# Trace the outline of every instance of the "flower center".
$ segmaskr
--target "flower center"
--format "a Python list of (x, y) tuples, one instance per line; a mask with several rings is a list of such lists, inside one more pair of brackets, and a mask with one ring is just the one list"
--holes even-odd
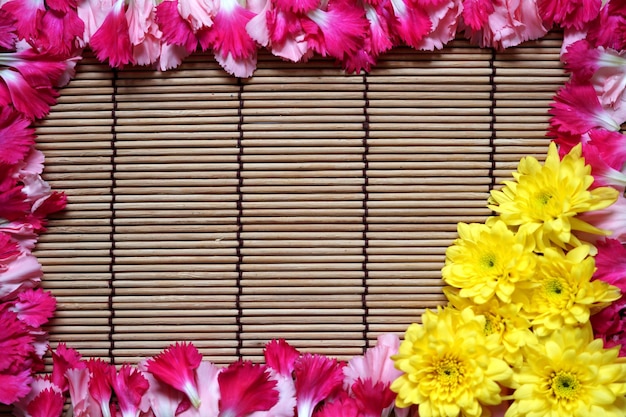
[(449, 388), (453, 388), (460, 384), (464, 376), (464, 367), (462, 363), (455, 358), (446, 357), (442, 359), (435, 365), (436, 379), (439, 385)]
[(496, 264), (496, 258), (495, 254), (491, 253), (483, 255), (480, 261), (480, 265), (485, 269), (489, 269), (493, 268)]
[(580, 382), (575, 374), (570, 372), (561, 371), (553, 373), (550, 378), (550, 386), (552, 394), (559, 400), (575, 400), (581, 390), (581, 386)]
[(495, 314), (485, 312), (485, 321), (484, 332), (486, 336), (496, 333), (502, 335), (505, 324), (500, 316), (494, 315)]
[(549, 278), (545, 280), (543, 288), (546, 298), (551, 304), (560, 305), (568, 300), (569, 296), (569, 289), (564, 281), (560, 279), (556, 278)]

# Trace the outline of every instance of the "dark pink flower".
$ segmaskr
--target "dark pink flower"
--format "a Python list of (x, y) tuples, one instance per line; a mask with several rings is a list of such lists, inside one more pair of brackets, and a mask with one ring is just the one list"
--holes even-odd
[(419, 48), (421, 40), (430, 33), (432, 29), (432, 23), (427, 13), (420, 7), (418, 7), (417, 3), (410, 0), (398, 0), (392, 2), (395, 19), (391, 20), (394, 33), (403, 43), (414, 48)]
[(463, 0), (463, 7), (462, 16), (465, 24), (474, 31), (478, 31), (487, 25), (489, 16), (494, 12), (494, 2), (490, 0)]
[(97, 30), (90, 39), (90, 46), (96, 54), (99, 60), (104, 61), (108, 59), (110, 67), (122, 67), (127, 64), (134, 63), (132, 55), (132, 46), (129, 33), (129, 28), (125, 13), (124, 0), (116, 0), (101, 26)]
[(607, 2), (600, 10), (600, 14), (588, 27), (586, 38), (594, 47), (602, 46), (620, 51), (626, 48), (626, 1), (614, 1)]
[(15, 373), (27, 368), (30, 370), (29, 358), (34, 353), (34, 349), (32, 345), (34, 338), (30, 333), (27, 325), (19, 320), (14, 312), (4, 309), (0, 311), (0, 352), (3, 352), (0, 356), (0, 372), (4, 372)]
[(63, 410), (64, 398), (62, 394), (52, 389), (45, 389), (28, 404), (27, 410), (31, 417), (55, 417), (60, 416)]
[(285, 376), (292, 377), (292, 374), (295, 368), (295, 362), (300, 356), (300, 352), (295, 348), (290, 345), (283, 339), (274, 339), (266, 344), (264, 351), (265, 363), (279, 374)]
[(276, 389), (277, 381), (270, 378), (270, 374), (265, 366), (246, 361), (238, 361), (223, 369), (218, 376), (220, 395), (219, 405), (220, 411), (219, 417), (245, 417), (256, 411), (266, 411), (270, 409), (278, 402), (280, 392)]
[(78, 54), (81, 39), (85, 29), (84, 22), (78, 17), (76, 8), (61, 11), (50, 9), (42, 16), (41, 23), (36, 39), (32, 42), (40, 51), (54, 56), (66, 58)]
[(72, 407), (73, 412), (75, 417), (110, 417), (115, 415), (115, 410), (105, 410), (104, 414), (97, 402), (90, 396), (88, 388), (91, 376), (90, 371), (85, 367), (79, 368), (66, 369), (65, 376), (67, 380)]
[(81, 360), (81, 356), (79, 352), (71, 348), (67, 348), (66, 343), (59, 343), (56, 349), (52, 351), (53, 367), (51, 378), (51, 382), (61, 389), (64, 393), (68, 388), (68, 383), (65, 375), (68, 369), (86, 369), (86, 364)]
[(193, 405), (196, 409), (200, 404), (200, 396), (198, 390), (198, 382), (195, 376), (195, 371), (199, 366), (202, 360), (202, 355), (193, 344), (182, 342), (171, 346), (159, 354), (147, 361), (147, 369), (154, 377), (162, 382), (171, 386), (186, 394)]
[(100, 408), (102, 413), (106, 416), (111, 407), (112, 382), (116, 377), (116, 371), (114, 366), (100, 359), (91, 359), (86, 362), (86, 366), (89, 371), (90, 375), (88, 386), (89, 394), (93, 400)]
[(13, 15), (4, 9), (0, 8), (0, 47), (8, 49), (13, 49), (17, 40), (16, 27), (17, 22)]
[(185, 395), (180, 391), (160, 381), (147, 371), (146, 360), (139, 363), (138, 367), (143, 373), (149, 383), (149, 387), (146, 393), (146, 398), (152, 410), (156, 417), (169, 417), (174, 416), (188, 409), (190, 404)]
[(364, 9), (358, 7), (353, 3), (342, 0), (330, 0), (327, 10), (316, 9), (306, 14), (309, 19), (302, 20), (302, 26), (306, 34), (305, 38), (311, 47), (318, 53), (324, 56), (328, 55), (342, 61), (347, 56), (351, 55), (362, 49), (364, 42), (364, 35), (369, 25), (364, 13)]
[(394, 392), (389, 389), (391, 382), (378, 382), (374, 383), (370, 378), (363, 380), (359, 378), (351, 385), (351, 390), (356, 402), (364, 417), (378, 417), (382, 415), (384, 410), (392, 406), (396, 396)]
[(50, 9), (60, 11), (67, 11), (71, 9), (76, 9), (77, 7), (78, 0), (46, 0), (46, 4)]
[(34, 129), (30, 127), (30, 121), (12, 108), (7, 106), (0, 109), (0, 148), (3, 152), (0, 152), (0, 164), (13, 165), (23, 160), (34, 144), (35, 136)]
[(599, 151), (602, 158), (606, 164), (615, 169), (620, 170), (623, 168), (626, 163), (626, 136), (620, 132), (609, 131), (602, 129), (592, 129), (588, 135), (590, 144), (594, 145)]
[(622, 293), (626, 295), (626, 249), (617, 239), (606, 239), (596, 243), (598, 252), (595, 258), (597, 268), (594, 274), (594, 279), (599, 279), (612, 285), (619, 287)]
[(625, 318), (626, 310), (626, 296), (623, 295), (619, 300), (615, 301), (598, 313), (591, 316), (590, 319), (595, 337), (603, 339), (605, 348), (609, 348), (620, 345), (620, 356), (626, 356), (626, 322)]
[(0, 232), (0, 272), (6, 272), (9, 268), (9, 264), (19, 256), (22, 252), (20, 248), (18, 243), (11, 238), (8, 234)]
[(149, 385), (147, 380), (138, 369), (124, 363), (120, 368), (111, 385), (115, 393), (122, 417), (134, 417), (138, 415), (143, 395), (147, 392)]
[(10, 13), (16, 20), (16, 27), (18, 35), (20, 38), (28, 40), (37, 36), (38, 29), (41, 25), (41, 20), (46, 10), (45, 4), (44, 0), (35, 0), (29, 1), (11, 0), (2, 4), (2, 9)]
[(47, 323), (54, 313), (56, 306), (56, 300), (49, 291), (44, 292), (41, 288), (35, 290), (31, 289), (22, 292), (18, 295), (18, 299), (15, 303), (11, 310), (15, 312), (20, 320), (24, 322), (28, 325), (35, 328)]
[(0, 106), (12, 105), (17, 110), (30, 119), (41, 118), (48, 114), (51, 105), (56, 104), (56, 98), (59, 94), (51, 85), (45, 86), (31, 86), (20, 73), (8, 68), (0, 69)]
[(313, 417), (371, 417), (361, 412), (359, 408), (356, 400), (342, 391), (337, 397), (331, 401), (327, 402), (317, 411), (313, 413)]
[[(294, 62), (305, 60), (313, 54), (313, 50), (306, 39), (302, 23), (309, 19), (294, 13), (271, 8), (252, 18), (247, 26), (247, 30), (257, 42), (271, 49), (272, 54)], [(263, 29), (252, 30), (249, 26), (253, 23), (256, 25), (265, 25), (267, 28), (267, 34)], [(268, 5), (272, 4), (268, 1)]]
[[(219, 407), (220, 389), (218, 381), (218, 375), (221, 370), (213, 364), (207, 361), (202, 361), (195, 372), (195, 378), (198, 382), (198, 390), (200, 397), (200, 404), (198, 408), (190, 407), (176, 417), (193, 417), (218, 416), (219, 412)], [(185, 401), (189, 402), (186, 398)]]
[(548, 28), (556, 24), (564, 28), (574, 28), (579, 30), (584, 28), (586, 24), (595, 19), (599, 13), (601, 5), (601, 0), (537, 0), (540, 13)]
[(169, 0), (165, 0), (158, 5), (156, 9), (156, 20), (163, 35), (163, 40), (168, 44), (184, 47), (187, 52), (191, 53), (195, 51), (198, 45), (198, 41), (194, 31), (190, 23), (181, 16), (178, 10), (176, 1)]
[(297, 13), (307, 13), (317, 8), (320, 4), (320, 0), (267, 0), (272, 2), (275, 8), (285, 11)]
[(298, 417), (311, 417), (314, 409), (321, 402), (334, 395), (337, 391), (341, 390), (343, 379), (343, 365), (338, 363), (336, 359), (332, 359), (321, 355), (305, 353), (295, 363), (294, 375), (297, 401), (297, 413)]
[(8, 373), (8, 374), (0, 372), (0, 385), (3, 389), (0, 389), (0, 404), (11, 404), (28, 394), (30, 390), (29, 384), (32, 380), (30, 369), (25, 369), (16, 374)]
[(549, 113), (553, 116), (550, 121), (551, 126), (550, 128), (551, 132), (564, 132), (570, 134), (584, 134), (594, 128), (602, 128), (613, 131), (619, 130), (620, 126), (602, 106), (593, 87), (588, 84), (578, 84), (568, 83), (558, 91), (551, 106)]

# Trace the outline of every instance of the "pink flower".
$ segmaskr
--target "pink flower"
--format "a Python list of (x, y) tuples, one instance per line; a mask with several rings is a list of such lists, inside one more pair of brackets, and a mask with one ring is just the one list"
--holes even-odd
[(89, 370), (90, 376), (88, 384), (88, 392), (94, 403), (98, 405), (104, 417), (110, 417), (112, 388), (112, 383), (116, 376), (116, 371), (114, 366), (100, 359), (91, 359), (85, 363), (88, 370)]
[(198, 408), (192, 407), (178, 415), (177, 417), (218, 417), (219, 411), (220, 389), (218, 381), (218, 375), (220, 371), (215, 365), (207, 361), (202, 361), (196, 370), (195, 377), (198, 382), (198, 389), (200, 397), (200, 405)]
[(0, 47), (8, 49), (13, 49), (17, 40), (16, 27), (17, 22), (13, 15), (4, 9), (0, 8)]
[(478, 31), (488, 24), (489, 16), (494, 13), (494, 2), (490, 0), (463, 0), (463, 7), (462, 16), (464, 22), (468, 28), (474, 31)]
[(362, 413), (358, 406), (357, 401), (342, 391), (333, 401), (327, 402), (317, 411), (313, 415), (313, 417), (366, 417), (367, 415)]
[[(247, 30), (256, 41), (265, 46), (269, 45), (271, 52), (275, 55), (294, 62), (298, 62), (312, 56), (313, 50), (306, 39), (303, 27), (303, 23), (307, 18), (294, 13), (282, 11), (278, 9), (269, 8), (266, 12), (262, 12), (257, 16), (252, 18), (247, 26)], [(253, 32), (250, 28), (253, 22), (255, 22), (255, 26), (263, 25), (267, 25), (267, 36), (265, 36), (265, 31), (259, 30)], [(271, 5), (270, 0), (267, 5)], [(259, 22), (254, 21), (259, 18)]]
[(0, 271), (0, 301), (14, 298), (20, 292), (33, 287), (40, 282), (42, 274), (42, 268), (36, 257), (29, 253), (23, 253), (8, 264), (5, 271)]
[(120, 411), (122, 417), (138, 417), (143, 396), (147, 391), (149, 387), (148, 381), (139, 370), (127, 364), (123, 364), (119, 370), (116, 377), (112, 379), (111, 384), (116, 396)]
[(359, 378), (362, 380), (371, 379), (373, 383), (383, 382), (389, 384), (402, 375), (402, 372), (397, 370), (394, 366), (394, 362), (390, 359), (390, 356), (396, 354), (400, 343), (399, 338), (393, 334), (384, 334), (378, 337), (376, 346), (367, 350), (363, 356), (356, 356), (351, 359), (343, 369), (345, 377), (344, 382), (344, 386), (349, 389)]
[(447, 0), (429, 3), (428, 1), (423, 2), (422, 5), (428, 14), (432, 24), (432, 29), (417, 45), (418, 49), (431, 51), (437, 49), (442, 49), (445, 45), (456, 37), (458, 23), (459, 17), (462, 11), (462, 7), (461, 0)]
[(267, 365), (281, 375), (291, 378), (294, 370), (296, 361), (300, 356), (300, 352), (289, 344), (283, 339), (274, 339), (267, 343), (264, 350), (265, 361)]
[(327, 10), (316, 9), (306, 14), (309, 20), (302, 20), (303, 28), (306, 33), (306, 39), (310, 46), (318, 53), (324, 56), (330, 55), (340, 61), (362, 49), (364, 42), (364, 34), (369, 26), (369, 21), (365, 18), (364, 10), (349, 2), (342, 0), (330, 0)]
[(32, 380), (30, 369), (26, 369), (16, 374), (6, 373), (0, 372), (0, 385), (2, 388), (0, 391), (0, 404), (10, 404), (27, 395), (30, 390), (29, 385)]
[(30, 333), (28, 327), (18, 319), (16, 314), (6, 309), (0, 310), (0, 351), (3, 353), (0, 357), (0, 372), (16, 373), (26, 369), (30, 369), (30, 365), (29, 360), (34, 351), (32, 344), (34, 338)]
[(80, 368), (75, 368), (67, 369), (65, 375), (68, 384), (73, 414), (77, 417), (110, 417), (112, 414), (109, 409), (108, 414), (103, 414), (99, 405), (89, 394), (90, 371), (87, 368), (84, 367)]
[(102, 24), (93, 35), (90, 40), (90, 46), (96, 54), (99, 60), (104, 61), (108, 59), (110, 67), (122, 67), (129, 63), (134, 63), (132, 55), (132, 45), (130, 39), (129, 29), (125, 14), (124, 5), (124, 0), (115, 0), (112, 8), (109, 12)]
[(336, 359), (331, 359), (321, 355), (305, 353), (295, 363), (294, 375), (297, 401), (297, 413), (298, 417), (311, 417), (314, 409), (321, 402), (334, 395), (340, 390), (343, 379), (343, 365), (338, 363)]
[(165, 43), (161, 43), (161, 47), (159, 59), (157, 65), (159, 70), (163, 71), (174, 68), (178, 66), (182, 63), (182, 60), (190, 54), (186, 49), (187, 48), (177, 45), (169, 44)]
[(202, 356), (193, 344), (182, 342), (171, 346), (147, 362), (147, 370), (156, 378), (162, 382), (171, 386), (186, 394), (194, 407), (198, 408), (200, 404), (200, 396), (198, 390), (198, 382), (196, 379), (194, 371), (198, 368), (202, 360)]
[(568, 83), (558, 91), (551, 106), (549, 113), (553, 116), (550, 121), (551, 126), (550, 130), (553, 135), (557, 132), (578, 135), (586, 133), (592, 129), (598, 127), (612, 131), (619, 131), (620, 125), (613, 119), (612, 115), (603, 108), (599, 101), (595, 91), (591, 85), (587, 84), (580, 85), (571, 83)]
[(618, 50), (622, 50), (626, 48), (626, 4), (622, 1), (614, 1), (604, 2), (604, 6), (600, 10), (600, 14), (588, 27), (586, 38), (594, 47), (601, 46)]
[(195, 51), (198, 45), (198, 41), (193, 28), (190, 23), (179, 14), (176, 1), (169, 0), (165, 0), (158, 5), (156, 9), (156, 17), (159, 27), (162, 32), (163, 40), (168, 44), (184, 47), (188, 54)]
[(189, 23), (190, 26), (194, 33), (201, 29), (211, 27), (213, 24), (213, 18), (217, 12), (219, 3), (214, 0), (178, 0), (178, 6), (177, 8), (180, 16)]
[(30, 209), (29, 205), (26, 200), (25, 196), (22, 192), (23, 186), (19, 185), (15, 185), (5, 190), (0, 190), (0, 218), (10, 221), (20, 219), (26, 216)]
[(46, 389), (33, 399), (28, 406), (27, 410), (31, 417), (55, 417), (60, 416), (63, 410), (64, 400), (62, 394), (52, 389)]
[(220, 409), (219, 417), (245, 417), (257, 411), (266, 411), (270, 409), (278, 402), (279, 394), (276, 380), (270, 378), (270, 374), (265, 366), (254, 364), (249, 361), (238, 361), (223, 369), (218, 376), (220, 395), (219, 405)]
[(418, 49), (423, 38), (429, 34), (432, 30), (432, 23), (428, 15), (416, 2), (409, 0), (391, 0), (395, 19), (391, 20), (394, 33), (399, 39), (407, 45), (412, 47)]
[(56, 306), (56, 300), (49, 291), (44, 292), (41, 288), (35, 290), (29, 289), (18, 294), (18, 300), (10, 310), (16, 313), (19, 319), (30, 326), (35, 328), (47, 323), (54, 313)]
[(132, 46), (133, 62), (139, 65), (147, 65), (156, 62), (159, 56), (161, 48), (161, 40), (162, 34), (156, 22), (156, 6), (153, 0), (131, 0), (128, 5), (126, 16), (129, 28), (129, 36)]
[(19, 0), (11, 0), (3, 4), (2, 9), (11, 14), (16, 20), (16, 27), (19, 38), (28, 40), (32, 38), (36, 37), (39, 27), (41, 27), (41, 20), (46, 10), (44, 0), (21, 1)]
[[(157, 417), (169, 417), (174, 416), (184, 411), (181, 407), (182, 403), (186, 400), (186, 396), (180, 391), (158, 380), (151, 374), (147, 370), (146, 361), (141, 361), (138, 366), (145, 376), (149, 383), (149, 388), (146, 393), (146, 397), (153, 413)], [(189, 406), (189, 402), (187, 401), (187, 409)]]
[(69, 8), (63, 11), (50, 9), (45, 12), (41, 19), (41, 25), (38, 29), (37, 37), (32, 42), (40, 51), (54, 56), (66, 58), (75, 55), (79, 53), (80, 40), (84, 32), (85, 25), (78, 15), (75, 8)]
[(254, 15), (251, 11), (241, 6), (237, 0), (220, 0), (219, 9), (214, 17), (213, 26), (199, 33), (198, 38), (203, 50), (212, 48), (215, 53), (215, 58), (225, 70), (237, 77), (250, 77), (256, 67), (257, 49), (255, 42), (246, 31), (246, 26)]
[(619, 287), (622, 293), (626, 293), (626, 249), (617, 239), (605, 239), (596, 243), (598, 252), (595, 258), (597, 268), (594, 274), (594, 279), (599, 279), (612, 285)]
[(10, 105), (30, 119), (41, 118), (48, 114), (50, 106), (56, 103), (57, 91), (53, 89), (52, 85), (44, 86), (31, 86), (19, 72), (7, 68), (5, 69), (0, 69), (0, 106), (6, 106)]
[(626, 356), (626, 320), (624, 320), (624, 315), (626, 311), (626, 296), (622, 296), (619, 300), (615, 301), (598, 313), (590, 317), (591, 322), (595, 337), (603, 339), (605, 348), (608, 348), (620, 345), (620, 356)]
[(73, 349), (67, 347), (65, 343), (59, 343), (55, 351), (52, 351), (53, 367), (51, 378), (51, 382), (64, 392), (69, 388), (68, 382), (66, 379), (66, 372), (70, 369), (86, 369), (86, 364), (81, 361), (81, 356), (79, 352)]
[(291, 375), (287, 376), (279, 374), (272, 368), (267, 367), (270, 374), (270, 380), (276, 381), (276, 389), (279, 393), (279, 398), (275, 405), (266, 411), (257, 411), (250, 414), (249, 417), (293, 417), (296, 407), (295, 386)]
[(382, 415), (388, 416), (391, 411), (396, 395), (389, 388), (391, 383), (385, 382), (378, 382), (374, 383), (370, 378), (363, 380), (359, 378), (354, 383), (351, 388), (354, 397), (359, 408), (365, 417), (378, 417)]
[(0, 111), (0, 147), (2, 151), (0, 154), (0, 164), (14, 165), (24, 159), (34, 144), (35, 136), (34, 129), (30, 127), (30, 121), (21, 114), (10, 107), (3, 107)]
[(58, 387), (50, 382), (47, 378), (47, 376), (35, 376), (30, 383), (30, 390), (27, 395), (24, 396), (20, 399), (12, 404), (14, 408), (14, 414), (17, 416), (26, 416), (29, 414), (27, 410), (31, 402), (44, 391), (48, 390), (56, 392), (62, 395), (62, 393)]
[(270, 0), (274, 5), (274, 7), (283, 11), (291, 12), (296, 13), (307, 13), (312, 11), (318, 7), (321, 2), (318, 0)]
[(587, 24), (598, 16), (601, 5), (601, 0), (537, 0), (540, 13), (549, 28), (555, 24), (565, 28), (572, 28), (581, 29)]
[(114, 0), (84, 0), (79, 2), (77, 9), (77, 15), (84, 24), (84, 31), (82, 36), (83, 44), (88, 44), (92, 36), (102, 25), (113, 5)]
[(602, 158), (607, 165), (617, 170), (621, 170), (626, 162), (626, 136), (620, 132), (614, 132), (601, 129), (593, 129), (588, 134), (589, 140), (589, 144), (594, 145), (598, 150)]

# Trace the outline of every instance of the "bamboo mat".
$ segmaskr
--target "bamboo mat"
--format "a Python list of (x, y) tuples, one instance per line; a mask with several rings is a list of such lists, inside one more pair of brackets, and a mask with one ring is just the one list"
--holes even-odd
[(38, 146), (46, 155), (45, 180), (69, 196), (68, 209), (50, 220), (49, 231), (41, 237), (36, 253), (45, 268), (44, 287), (56, 294), (59, 309), (50, 329), (52, 347), (62, 340), (88, 356), (111, 358), (116, 364), (155, 354), (176, 340), (192, 340), (207, 358), (223, 365), (242, 357), (259, 361), (264, 343), (280, 336), (299, 348), (345, 358), (359, 354), (383, 332), (401, 333), (425, 311), (444, 302), (440, 277), (445, 250), (455, 237), (457, 221), (482, 222), (487, 215), (486, 200), (490, 189), (508, 176), (523, 155), (542, 155), (547, 149), (548, 106), (556, 89), (567, 80), (559, 60), (560, 34), (552, 34), (544, 39), (502, 52), (481, 49), (459, 39), (437, 54), (398, 48), (383, 56), (369, 75), (345, 75), (329, 60), (316, 58), (305, 64), (287, 63), (262, 52), (254, 78), (239, 80), (225, 74), (208, 54), (193, 55), (177, 70), (161, 73), (141, 68), (114, 71), (87, 56), (47, 119), (38, 124)]

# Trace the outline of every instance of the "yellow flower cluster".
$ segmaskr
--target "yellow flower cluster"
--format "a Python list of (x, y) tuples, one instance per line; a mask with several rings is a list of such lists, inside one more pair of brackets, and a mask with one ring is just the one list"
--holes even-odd
[(489, 416), (496, 405), (508, 404), (505, 417), (579, 416), (598, 415), (623, 416), (626, 409), (626, 359), (618, 358), (619, 348), (604, 350), (601, 339), (593, 340), (589, 317), (621, 296), (619, 289), (599, 280), (591, 280), (595, 269), (595, 246), (583, 240), (581, 233), (607, 234), (577, 218), (579, 214), (608, 207), (617, 200), (617, 191), (609, 186), (590, 189), (593, 179), (578, 146), (560, 160), (555, 144), (551, 144), (544, 165), (531, 157), (522, 159), (512, 181), (506, 181), (502, 189), (491, 193), (488, 206), (497, 214), (482, 224), (458, 224), (458, 237), (446, 252), (446, 261), (442, 273), (449, 305), (434, 312), (428, 311), (422, 316), (422, 324), (413, 324), (408, 328), (398, 353), (393, 358), (398, 369), (405, 373), (390, 386), (397, 395), (396, 405), (403, 407), (418, 404), (420, 417)]

